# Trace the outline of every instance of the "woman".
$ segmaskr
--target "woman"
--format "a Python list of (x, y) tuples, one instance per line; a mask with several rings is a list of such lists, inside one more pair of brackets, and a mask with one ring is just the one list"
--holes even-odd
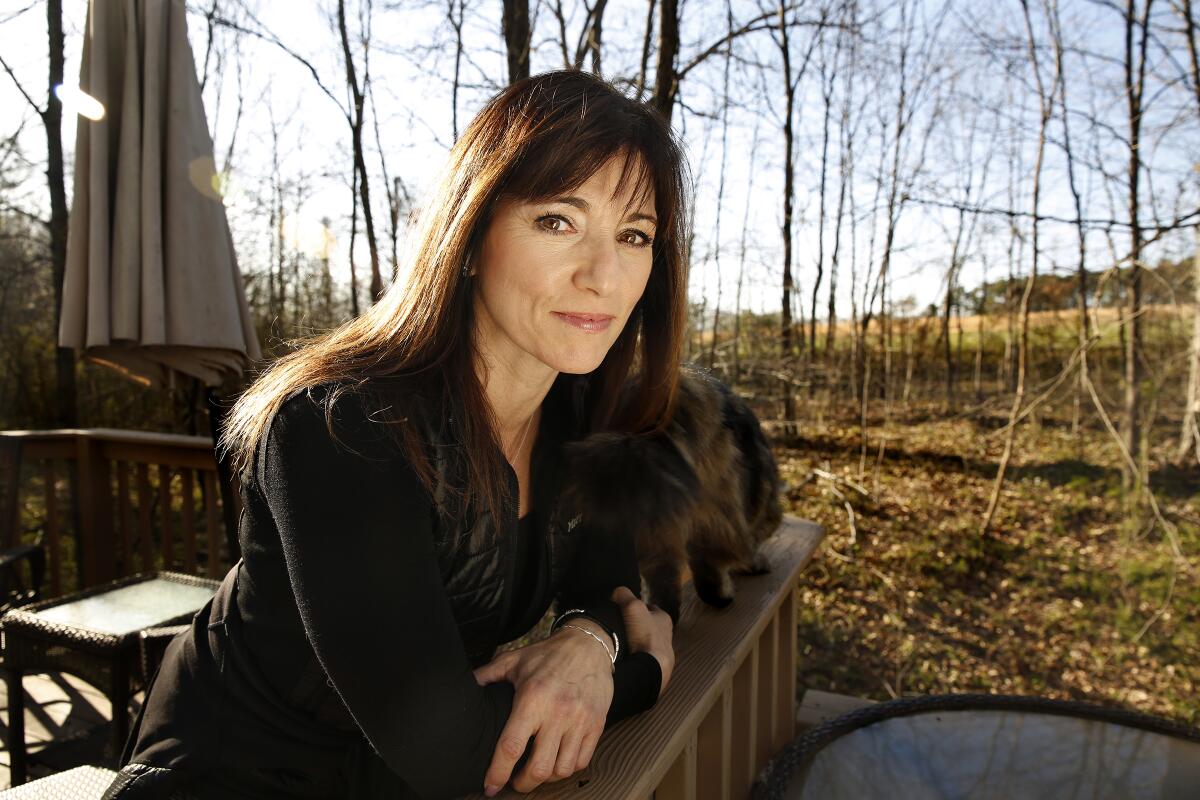
[[(673, 668), (670, 619), (634, 596), (640, 585), (632, 539), (601, 540), (558, 498), (562, 443), (597, 429), (648, 431), (664, 426), (673, 405), (685, 312), (685, 169), (679, 148), (659, 116), (592, 75), (566, 70), (519, 81), (488, 102), (450, 153), (449, 166), (417, 224), (406, 277), (365, 314), (279, 360), (237, 401), (223, 437), (242, 474), (241, 559), (187, 632), (171, 642), (126, 749), (124, 769), (105, 797), (396, 797), (442, 798), (511, 784), (520, 792), (587, 766), (604, 726), (654, 704)], [(553, 600), (561, 613), (548, 639), (492, 658), (497, 646), (531, 629)], [(636, 390), (618, 405), (618, 392), (631, 379)]]

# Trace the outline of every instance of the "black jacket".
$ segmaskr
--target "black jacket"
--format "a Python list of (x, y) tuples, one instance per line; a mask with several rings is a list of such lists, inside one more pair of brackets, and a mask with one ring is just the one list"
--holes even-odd
[[(516, 563), (516, 475), (510, 472), (512, 497), (502, 517), (450, 508), (443, 487), (458, 471), (453, 419), (424, 424), (438, 448), (438, 489), (431, 498), (375, 419), (380, 409), (371, 394), (345, 394), (334, 405), (334, 442), (328, 434), (318, 388), (285, 401), (258, 446), (251, 478), (243, 483), (244, 508), (239, 531), (242, 557), (187, 634), (172, 641), (128, 744), (124, 760), (130, 763), (107, 796), (117, 798), (159, 797), (194, 777), (222, 788), (212, 794), (230, 796), (235, 786), (251, 797), (398, 797), (447, 798), (482, 789), (482, 780), (512, 706), (513, 688), (507, 682), (478, 687), (471, 670), (491, 658), (497, 645), (523, 634), (555, 598), (560, 609), (583, 606), (625, 635), (619, 612), (607, 597), (618, 584), (640, 589), (633, 539), (598, 541), (578, 515), (558, 507), (562, 442), (583, 433), (583, 378), (562, 374), (545, 401), (531, 469), (533, 526), (546, 540), (530, 604), (512, 609)], [(625, 651), (616, 674), (609, 723), (654, 704), (662, 677), (654, 657)]]

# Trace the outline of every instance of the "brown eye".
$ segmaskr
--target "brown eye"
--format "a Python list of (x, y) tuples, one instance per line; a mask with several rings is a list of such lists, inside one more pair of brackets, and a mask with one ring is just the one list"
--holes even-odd
[(625, 232), (625, 235), (631, 235), (632, 238), (626, 240), (628, 244), (638, 247), (647, 247), (652, 244), (653, 238), (641, 230), (636, 229), (632, 229)]
[(554, 227), (552, 223), (562, 223), (562, 225), (570, 225), (569, 220), (561, 215), (554, 214), (550, 214), (539, 217), (534, 221), (544, 230), (551, 233), (566, 233), (561, 226)]

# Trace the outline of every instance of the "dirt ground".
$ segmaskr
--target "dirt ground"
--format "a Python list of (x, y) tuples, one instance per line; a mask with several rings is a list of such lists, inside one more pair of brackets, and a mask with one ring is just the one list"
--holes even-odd
[(1116, 451), (1102, 429), (1071, 432), (1069, 425), (1025, 425), (1019, 430), (1016, 453), (992, 533), (981, 537), (979, 530), (1004, 440), (995, 420), (981, 422), (929, 413), (872, 425), (867, 457), (863, 460), (856, 426), (829, 421), (793, 436), (773, 435), (781, 469), (788, 483), (787, 511), (828, 526), (821, 553), (802, 578), (800, 686), (879, 699), (915, 694), (962, 692), (1030, 694), (1126, 707), (1200, 725), (1200, 469), (1161, 466), (1151, 471), (1151, 483), (1164, 515), (1175, 528), (1169, 537), (1147, 512), (1126, 509)]

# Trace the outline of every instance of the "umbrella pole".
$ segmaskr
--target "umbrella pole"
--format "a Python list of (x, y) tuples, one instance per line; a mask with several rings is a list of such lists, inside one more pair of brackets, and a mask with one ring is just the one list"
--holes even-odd
[[(206, 386), (205, 395), (214, 447), (214, 456), (216, 461), (222, 504), (222, 512), (230, 564), (236, 564), (240, 557), (233, 483), (228, 457), (222, 455), (218, 445), (228, 411), (218, 398), (214, 389)], [(215, 559), (216, 553), (209, 556)]]

